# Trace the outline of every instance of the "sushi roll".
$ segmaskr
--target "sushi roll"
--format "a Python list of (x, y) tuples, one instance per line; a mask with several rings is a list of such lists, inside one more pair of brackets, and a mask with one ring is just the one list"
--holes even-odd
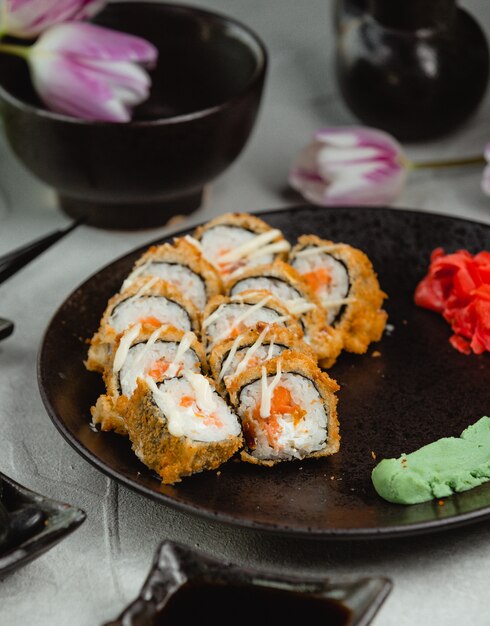
[(200, 326), (199, 314), (193, 304), (181, 295), (180, 291), (157, 277), (143, 277), (136, 280), (125, 290), (111, 298), (104, 313), (98, 330), (91, 340), (86, 365), (87, 369), (103, 373), (104, 368), (108, 365), (115, 342), (118, 336), (131, 326), (139, 323), (157, 328), (164, 324), (169, 324), (185, 332), (192, 331), (199, 334)]
[(156, 276), (171, 284), (177, 289), (181, 291), (182, 295), (192, 302), (197, 309), (202, 311), (210, 298), (222, 292), (221, 276), (212, 264), (206, 260), (199, 250), (185, 238), (175, 238), (173, 244), (166, 243), (162, 245), (150, 247), (136, 263), (134, 269), (124, 282), (123, 289), (129, 287), (138, 277), (147, 276)]
[(251, 328), (255, 328), (258, 323), (279, 325), (288, 328), (299, 337), (303, 335), (301, 327), (282, 302), (266, 291), (248, 291), (233, 297), (217, 296), (210, 300), (203, 314), (202, 329), (202, 339), (207, 355), (220, 342), (226, 339), (234, 338)]
[(93, 425), (100, 425), (102, 430), (114, 430), (120, 434), (126, 434), (127, 431), (124, 418), (128, 400), (134, 392), (138, 378), (149, 376), (157, 382), (180, 375), (185, 369), (196, 373), (207, 372), (207, 363), (203, 348), (192, 331), (184, 332), (166, 324), (156, 329), (152, 326), (143, 326), (138, 323), (124, 332), (116, 341), (115, 348), (109, 363), (104, 372), (104, 379), (106, 387), (106, 393), (100, 396), (91, 411)]
[(340, 443), (339, 428), (336, 409), (338, 385), (311, 360), (297, 352), (285, 351), (281, 356), (249, 369), (236, 376), (230, 387), (230, 398), (241, 420), (246, 447), (241, 453), (242, 460), (261, 465), (272, 466), (281, 461), (328, 456), (338, 451)]
[(321, 239), (314, 235), (301, 236), (290, 254), (290, 263), (298, 271), (320, 300), (327, 311), (327, 323), (342, 333), (343, 347), (350, 352), (362, 354), (366, 352), (369, 344), (380, 339), (387, 321), (387, 314), (382, 308), (386, 294), (381, 290), (377, 277), (370, 260), (363, 252), (349, 245)]
[(297, 271), (290, 265), (281, 261), (277, 261), (272, 264), (249, 268), (229, 280), (225, 285), (225, 293), (230, 296), (236, 296), (247, 290), (266, 290), (282, 301), (288, 310), (298, 319), (304, 334), (304, 340), (313, 347), (319, 359), (328, 359), (333, 363), (340, 352), (342, 347), (341, 335), (326, 323), (326, 312), (315, 295)]
[(145, 465), (159, 474), (165, 484), (179, 482), (181, 478), (205, 470), (216, 469), (238, 451), (243, 445), (240, 423), (236, 415), (214, 388), (211, 380), (202, 375), (185, 370), (182, 376), (165, 380), (158, 384), (151, 378), (139, 379), (136, 390), (128, 404), (126, 423), (134, 452)]
[(272, 263), (276, 258), (285, 259), (291, 246), (284, 238), (280, 230), (273, 229), (261, 219), (252, 215), (241, 213), (228, 213), (212, 220), (197, 229), (194, 234), (194, 238), (198, 241), (204, 256), (210, 260), (225, 278), (247, 267)]
[(280, 355), (286, 350), (295, 350), (306, 355), (314, 361), (316, 360), (316, 355), (311, 347), (289, 329), (279, 326), (258, 323), (256, 327), (245, 332), (234, 339), (228, 339), (218, 343), (211, 352), (209, 359), (212, 374), (218, 389), (222, 395), (226, 395), (226, 390), (232, 382), (235, 376), (239, 375), (250, 367), (254, 367)]

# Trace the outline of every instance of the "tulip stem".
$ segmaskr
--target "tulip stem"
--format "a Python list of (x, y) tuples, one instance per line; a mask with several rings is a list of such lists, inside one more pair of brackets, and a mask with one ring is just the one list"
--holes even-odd
[(29, 47), (25, 46), (18, 45), (12, 44), (0, 43), (0, 53), (5, 53), (14, 55), (26, 59), (29, 53)]
[(431, 161), (423, 162), (411, 163), (411, 168), (414, 169), (445, 168), (448, 167), (458, 167), (470, 165), (479, 165), (486, 164), (486, 160), (482, 155), (475, 156), (451, 160), (441, 161)]

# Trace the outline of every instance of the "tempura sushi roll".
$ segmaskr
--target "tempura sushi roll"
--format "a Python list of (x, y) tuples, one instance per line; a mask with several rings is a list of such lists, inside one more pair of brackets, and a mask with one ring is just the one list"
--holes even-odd
[(212, 220), (197, 229), (194, 234), (195, 239), (199, 241), (203, 253), (218, 269), (224, 278), (247, 267), (272, 263), (276, 258), (285, 259), (291, 246), (285, 239), (280, 230), (271, 228), (267, 223), (255, 216), (242, 213), (227, 213)]
[(225, 285), (225, 294), (235, 296), (247, 290), (265, 290), (277, 297), (298, 320), (302, 327), (305, 341), (313, 347), (319, 359), (328, 359), (333, 363), (341, 350), (342, 346), (341, 335), (326, 323), (326, 313), (316, 296), (299, 274), (291, 265), (281, 261), (277, 261), (272, 264), (249, 268), (229, 280)]
[(92, 338), (87, 360), (85, 364), (89, 370), (103, 372), (105, 367), (108, 363), (117, 337), (127, 329), (132, 326), (139, 323), (157, 328), (164, 324), (169, 324), (185, 332), (192, 331), (199, 334), (200, 326), (199, 315), (194, 305), (177, 290), (166, 282), (156, 277), (144, 277), (136, 280), (127, 289), (111, 298), (104, 313), (98, 330)]
[(381, 307), (386, 296), (380, 288), (377, 276), (369, 259), (362, 251), (346, 244), (323, 240), (313, 235), (306, 235), (299, 238), (298, 243), (290, 253), (290, 262), (308, 283), (320, 300), (327, 311), (327, 322), (342, 333), (344, 347), (348, 352), (365, 353), (371, 341), (378, 341), (381, 337), (387, 321), (387, 314)]
[(124, 332), (116, 341), (115, 349), (104, 372), (104, 379), (107, 392), (99, 397), (96, 404), (91, 410), (93, 424), (100, 424), (102, 430), (114, 430), (120, 434), (126, 434), (127, 431), (124, 418), (128, 401), (136, 388), (137, 379), (149, 376), (157, 382), (181, 375), (184, 370), (200, 373), (206, 373), (208, 368), (203, 348), (192, 331), (184, 332), (166, 324), (156, 329), (152, 326), (143, 326), (138, 323)]
[(250, 291), (231, 297), (215, 296), (207, 305), (203, 315), (202, 328), (202, 341), (208, 355), (216, 344), (226, 339), (234, 338), (251, 328), (255, 328), (258, 323), (279, 325), (288, 328), (299, 337), (303, 335), (301, 327), (285, 306), (268, 291)]
[(204, 470), (216, 469), (240, 449), (243, 442), (239, 420), (234, 412), (212, 386), (212, 381), (202, 375), (184, 371), (181, 377), (168, 379), (159, 384), (151, 378), (139, 379), (137, 388), (128, 405), (126, 420), (129, 435), (134, 452), (143, 463), (158, 473), (164, 483), (171, 484), (180, 481), (182, 477)]
[(230, 398), (241, 420), (246, 447), (241, 453), (242, 461), (271, 466), (281, 461), (328, 456), (338, 451), (340, 440), (336, 406), (338, 385), (312, 361), (299, 353), (286, 351), (282, 355), (263, 364), (246, 370), (234, 379), (230, 389)]
[(219, 391), (224, 395), (235, 377), (250, 368), (260, 365), (266, 361), (281, 355), (286, 350), (295, 350), (304, 354), (315, 361), (316, 355), (311, 347), (302, 340), (298, 335), (287, 328), (276, 325), (270, 325), (259, 323), (255, 329), (250, 329), (237, 337), (228, 339), (218, 343), (213, 349), (209, 357), (209, 362), (213, 376)]
[(221, 277), (213, 265), (207, 261), (200, 251), (185, 238), (176, 238), (172, 244), (167, 243), (162, 245), (150, 247), (136, 263), (132, 272), (124, 282), (123, 288), (129, 287), (138, 277), (147, 276), (156, 276), (171, 284), (182, 293), (184, 297), (191, 301), (198, 310), (202, 311), (210, 298), (222, 292)]

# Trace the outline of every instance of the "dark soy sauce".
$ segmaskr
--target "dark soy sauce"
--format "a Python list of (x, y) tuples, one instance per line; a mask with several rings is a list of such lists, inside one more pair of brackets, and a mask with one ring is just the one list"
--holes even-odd
[(304, 624), (316, 624), (323, 626), (348, 626), (350, 619), (351, 611), (338, 602), (317, 595), (288, 591), (275, 588), (250, 585), (239, 585), (194, 583), (183, 586), (168, 602), (151, 623), (151, 626), (180, 626), (193, 623), (197, 620), (201, 623), (211, 623), (215, 626), (267, 626), (278, 624), (285, 626)]

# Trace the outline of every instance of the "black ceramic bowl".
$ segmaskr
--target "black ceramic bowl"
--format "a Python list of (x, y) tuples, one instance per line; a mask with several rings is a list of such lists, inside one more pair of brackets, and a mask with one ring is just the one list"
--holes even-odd
[(15, 154), (40, 179), (57, 190), (62, 209), (71, 216), (85, 218), (90, 225), (112, 228), (138, 228), (164, 224), (172, 215), (191, 212), (200, 205), (203, 187), (227, 168), (243, 149), (253, 127), (260, 103), (267, 66), (267, 53), (262, 43), (250, 29), (230, 18), (193, 7), (147, 2), (125, 2), (110, 4), (93, 20), (99, 24), (146, 38), (159, 48), (159, 61), (152, 73), (152, 89), (150, 98), (136, 109), (133, 121), (122, 124), (84, 121), (50, 112), (43, 107), (33, 91), (26, 66), (22, 60), (5, 55), (0, 56), (0, 101), (7, 138)]

